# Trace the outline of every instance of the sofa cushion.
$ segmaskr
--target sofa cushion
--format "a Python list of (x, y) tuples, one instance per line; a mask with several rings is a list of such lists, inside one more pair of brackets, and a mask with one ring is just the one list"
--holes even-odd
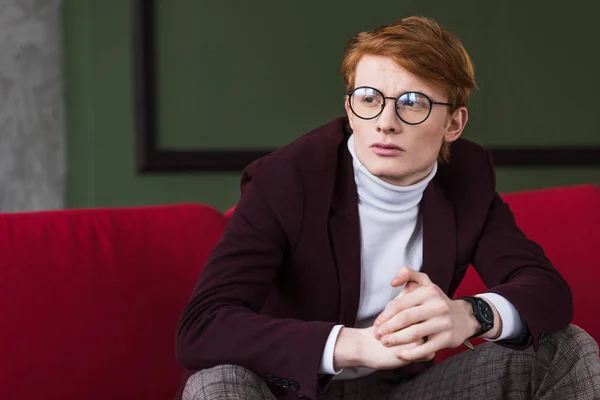
[(0, 269), (0, 311), (3, 323), (0, 329), (0, 399), (42, 398), (47, 399), (169, 399), (176, 393), (182, 372), (175, 359), (175, 336), (178, 319), (209, 253), (220, 238), (226, 221), (220, 212), (200, 204), (122, 209), (71, 210), (0, 215), (0, 253), (2, 257)]

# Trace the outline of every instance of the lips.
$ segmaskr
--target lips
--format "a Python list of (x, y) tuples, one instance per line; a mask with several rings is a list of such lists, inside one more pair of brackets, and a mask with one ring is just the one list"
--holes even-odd
[(372, 147), (380, 148), (382, 149), (397, 150), (401, 151), (404, 150), (400, 147), (394, 144), (388, 143), (383, 143), (379, 142), (381, 143), (376, 143), (371, 146)]
[(402, 154), (404, 150), (400, 147), (396, 145), (389, 143), (383, 143), (379, 142), (381, 143), (376, 143), (371, 146), (371, 151), (378, 156), (385, 157), (393, 157), (398, 156)]

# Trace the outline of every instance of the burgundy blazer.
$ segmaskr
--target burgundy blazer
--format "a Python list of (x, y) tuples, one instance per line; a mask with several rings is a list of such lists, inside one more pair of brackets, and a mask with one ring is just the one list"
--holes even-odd
[[(182, 366), (191, 372), (223, 364), (234, 364), (246, 367), (265, 379), (277, 398), (315, 398), (332, 377), (319, 375), (319, 367), (327, 337), (335, 324), (354, 326), (358, 308), (360, 291), (360, 236), (357, 193), (351, 156), (347, 148), (347, 119), (342, 117), (312, 131), (292, 143), (249, 165), (242, 174), (241, 198), (221, 240), (211, 254), (180, 320), (177, 335), (177, 357)], [(450, 161), (439, 165), (437, 174), (424, 191), (420, 209), (423, 217), (423, 272), (451, 298), (469, 265), (473, 265), (491, 292), (504, 296), (516, 307), (528, 327), (526, 335), (516, 341), (496, 343), (517, 349), (534, 348), (550, 333), (566, 327), (572, 319), (572, 297), (568, 285), (546, 257), (541, 247), (527, 238), (517, 226), (512, 213), (495, 190), (495, 172), (490, 154), (480, 146), (461, 138), (452, 144)], [(398, 373), (410, 375), (423, 370), (430, 363), (419, 363), (398, 369)]]

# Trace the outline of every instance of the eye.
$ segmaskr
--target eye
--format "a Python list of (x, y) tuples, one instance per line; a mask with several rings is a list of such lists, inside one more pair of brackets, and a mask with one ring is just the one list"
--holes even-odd
[(374, 106), (380, 106), (383, 102), (383, 98), (381, 94), (376, 90), (372, 88), (358, 88), (353, 94), (353, 99), (363, 105), (371, 107)]
[(423, 109), (429, 109), (429, 103), (428, 99), (424, 96), (418, 93), (411, 92), (403, 94), (397, 101), (398, 107), (404, 108)]

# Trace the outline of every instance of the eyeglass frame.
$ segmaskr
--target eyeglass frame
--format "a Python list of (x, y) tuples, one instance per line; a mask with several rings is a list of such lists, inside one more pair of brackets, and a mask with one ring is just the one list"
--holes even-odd
[[(403, 119), (399, 114), (397, 106), (394, 107), (396, 114), (401, 121), (409, 125), (418, 125), (426, 121), (429, 117), (433, 108), (433, 105), (455, 106), (450, 103), (439, 102), (433, 101), (430, 97), (423, 93), (414, 91), (405, 92), (396, 97), (384, 96), (383, 92), (376, 88), (368, 86), (359, 86), (350, 91), (346, 91), (345, 93), (348, 97), (348, 102), (351, 110), (354, 115), (359, 118), (365, 120), (371, 120), (376, 118), (381, 115), (386, 105), (386, 99), (394, 100), (394, 104), (396, 105), (402, 96), (407, 94), (412, 93), (424, 96), (431, 104), (427, 115), (422, 121), (415, 123), (408, 122)], [(374, 116), (369, 118), (362, 117), (355, 112), (352, 106), (351, 97), (357, 89), (371, 89), (381, 94), (383, 101), (380, 111)]]

